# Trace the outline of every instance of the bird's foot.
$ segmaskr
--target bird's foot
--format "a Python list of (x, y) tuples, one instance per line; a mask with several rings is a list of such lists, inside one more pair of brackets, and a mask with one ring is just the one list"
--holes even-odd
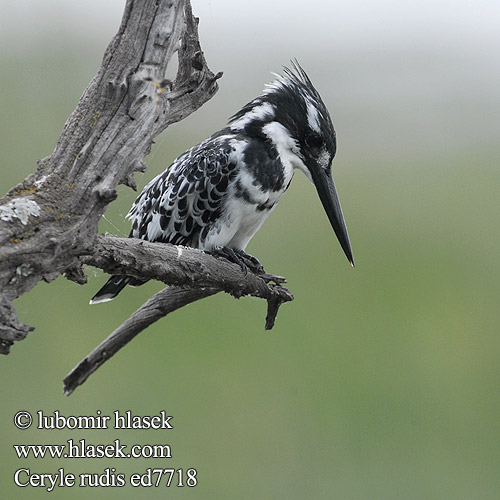
[(216, 256), (220, 256), (224, 257), (234, 263), (239, 265), (245, 275), (246, 275), (249, 269), (255, 274), (264, 274), (265, 271), (262, 265), (258, 259), (248, 254), (242, 250), (238, 249), (233, 249), (229, 247), (226, 246), (222, 247), (217, 247), (212, 250), (212, 254)]
[(255, 257), (249, 254), (242, 250), (239, 249), (234, 251), (239, 257), (254, 274), (264, 274), (265, 272), (264, 268), (260, 261)]

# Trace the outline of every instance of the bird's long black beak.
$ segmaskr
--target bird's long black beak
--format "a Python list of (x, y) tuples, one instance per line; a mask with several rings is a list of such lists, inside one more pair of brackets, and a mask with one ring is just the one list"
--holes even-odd
[(333, 178), (331, 174), (331, 170), (326, 170), (316, 165), (310, 169), (312, 179), (329, 220), (344, 252), (352, 266), (354, 267), (354, 262), (349, 238), (339, 199), (336, 190)]

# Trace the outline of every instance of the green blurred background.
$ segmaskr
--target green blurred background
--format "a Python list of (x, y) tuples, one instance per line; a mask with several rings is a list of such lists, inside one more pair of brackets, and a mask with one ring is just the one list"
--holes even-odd
[[(90, 307), (87, 301), (106, 279), (100, 271), (88, 269), (89, 285), (82, 287), (61, 278), (50, 284), (41, 284), (15, 303), (21, 320), (37, 328), (2, 361), (0, 488), (3, 498), (46, 498), (44, 488), (14, 486), (14, 471), (27, 467), (34, 473), (102, 473), (107, 466), (127, 475), (154, 467), (197, 468), (197, 488), (55, 488), (50, 498), (323, 499), (500, 499), (500, 358), (499, 146), (500, 84), (498, 2), (427, 0), (409, 5), (394, 0), (321, 2), (193, 1), (193, 9), (200, 18), (201, 41), (211, 69), (224, 71), (219, 93), (200, 110), (159, 137), (148, 160), (148, 171), (136, 177), (141, 188), (178, 154), (224, 125), (227, 117), (260, 92), (265, 82), (294, 56), (303, 64), (331, 111), (340, 144), (333, 170), (354, 248), (356, 269), (349, 266), (329, 226), (314, 189), (299, 172), (277, 210), (248, 246), (270, 272), (286, 276), (296, 301), (282, 307), (274, 330), (264, 332), (265, 303), (248, 297), (238, 301), (222, 294), (192, 305), (155, 324), (102, 367), (69, 398), (62, 395), (62, 379), (70, 369), (161, 286), (156, 283), (128, 290), (112, 303)], [(50, 154), (66, 119), (99, 66), (103, 51), (119, 25), (124, 1), (0, 1), (1, 12), (1, 194), (35, 169), (36, 160)], [(152, 416), (163, 410), (173, 417), (174, 430), (16, 430), (12, 421), (18, 410), (69, 415), (111, 415), (114, 410)], [(83, 460), (17, 459), (12, 444), (60, 444), (85, 438), (88, 443), (170, 444), (173, 459)], [(123, 219), (137, 194), (121, 186), (119, 199), (111, 205), (100, 229), (116, 234), (127, 234), (129, 226)]]

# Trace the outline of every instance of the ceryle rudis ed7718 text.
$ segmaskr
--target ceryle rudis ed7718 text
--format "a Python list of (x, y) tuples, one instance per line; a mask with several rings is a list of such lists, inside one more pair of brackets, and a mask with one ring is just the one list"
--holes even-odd
[[(259, 266), (258, 260), (245, 253), (246, 246), (272, 212), (289, 185), (295, 169), (301, 170), (314, 184), (332, 227), (349, 261), (353, 264), (352, 252), (344, 219), (330, 168), (336, 151), (336, 136), (328, 110), (305, 72), (296, 61), (291, 70), (284, 67), (284, 74), (266, 87), (263, 94), (251, 101), (231, 117), (227, 126), (180, 156), (168, 168), (149, 183), (138, 197), (127, 216), (133, 222), (130, 237), (156, 242), (164, 242), (197, 248), (208, 252), (221, 251), (244, 268), (248, 265)], [(91, 304), (113, 299), (127, 284), (138, 285), (139, 281), (129, 276), (117, 275), (111, 277), (93, 298)]]

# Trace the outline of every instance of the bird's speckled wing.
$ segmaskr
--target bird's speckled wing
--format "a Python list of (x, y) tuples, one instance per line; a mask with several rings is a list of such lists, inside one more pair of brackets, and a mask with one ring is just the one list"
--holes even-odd
[(203, 249), (203, 241), (214, 222), (218, 220), (224, 205), (228, 187), (235, 174), (235, 162), (231, 155), (232, 149), (227, 137), (223, 135), (215, 135), (189, 150), (175, 160), (170, 167), (151, 181), (144, 189), (135, 202), (127, 216), (132, 222), (132, 230), (129, 236), (150, 241), (157, 241), (190, 246)]

